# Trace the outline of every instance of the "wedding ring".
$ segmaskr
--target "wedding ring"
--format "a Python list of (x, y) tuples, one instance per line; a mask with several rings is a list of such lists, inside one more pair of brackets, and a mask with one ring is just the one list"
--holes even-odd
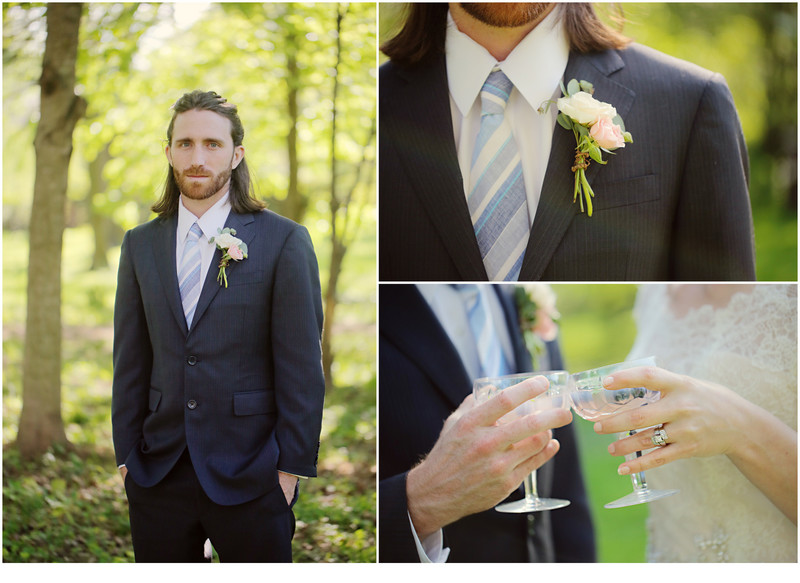
[(652, 443), (656, 446), (661, 446), (666, 445), (668, 437), (666, 431), (663, 429), (659, 429), (654, 432), (654, 434), (651, 438)]

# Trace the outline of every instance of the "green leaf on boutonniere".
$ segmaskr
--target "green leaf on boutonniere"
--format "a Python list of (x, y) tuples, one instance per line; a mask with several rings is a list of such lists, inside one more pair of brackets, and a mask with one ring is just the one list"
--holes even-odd
[(568, 82), (567, 88), (567, 92), (569, 96), (571, 96), (581, 91), (581, 84), (575, 79), (573, 79)]
[(582, 90), (587, 93), (592, 94), (594, 93), (594, 90), (593, 86), (590, 82), (583, 80), (582, 79), (579, 83), (581, 90)]
[(589, 156), (595, 161), (601, 164), (607, 163), (602, 159), (602, 156), (600, 148), (590, 142), (587, 149)]
[(557, 122), (563, 127), (568, 130), (573, 130), (573, 123), (571, 119), (563, 113), (559, 113), (557, 117)]

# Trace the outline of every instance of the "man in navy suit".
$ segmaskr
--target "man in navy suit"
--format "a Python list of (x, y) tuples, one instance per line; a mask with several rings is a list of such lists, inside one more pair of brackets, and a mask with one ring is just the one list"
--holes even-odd
[[(721, 76), (631, 42), (599, 21), (589, 3), (413, 3), (402, 31), (381, 47), (391, 60), (380, 69), (379, 269), (381, 281), (478, 281), (490, 279), (476, 235), (482, 215), (471, 211), (478, 174), (471, 176), (472, 154), (479, 149), (477, 138), (481, 115), (480, 89), (495, 67), (513, 84), (505, 113), (520, 157), (526, 207), (524, 236), (515, 238), (516, 249), (524, 252), (517, 280), (635, 280), (751, 280), (755, 278), (753, 230), (748, 191), (748, 159), (743, 135), (730, 91)], [(613, 105), (634, 142), (605, 155), (606, 165), (591, 161), (585, 175), (594, 192), (592, 216), (574, 202), (576, 142), (573, 132), (557, 125), (555, 104), (539, 113), (541, 105), (562, 95), (558, 84), (573, 79), (593, 83), (595, 99)]]
[[(589, 562), (596, 560), (593, 529), (579, 462), (576, 440), (567, 411), (548, 411), (514, 437), (508, 438), (494, 421), (505, 413), (492, 400), (476, 407), (471, 396), (473, 379), (482, 375), (474, 357), (475, 341), (465, 321), (465, 306), (451, 286), (443, 284), (381, 284), (379, 300), (379, 422), (379, 561), (384, 562)], [(533, 364), (522, 337), (512, 287), (486, 285), (481, 297), (492, 318), (495, 341), (503, 347), (509, 373), (532, 371)], [(550, 512), (526, 514), (503, 514), (492, 509), (505, 498), (518, 499), (523, 495), (518, 487), (526, 474), (537, 468), (538, 494), (571, 500), (570, 506)], [(537, 369), (563, 369), (557, 343), (550, 341)], [(527, 394), (520, 388), (507, 410), (541, 392), (542, 388), (529, 387)]]
[(210, 538), (222, 561), (290, 561), (298, 478), (315, 477), (324, 394), (320, 346), (322, 312), (318, 268), (308, 230), (267, 210), (252, 196), (243, 143), (244, 131), (235, 106), (213, 92), (193, 91), (177, 100), (167, 134), (166, 156), (169, 162), (165, 192), (153, 208), (159, 217), (128, 232), (122, 244), (115, 308), (114, 366), (112, 412), (114, 446), (128, 497), (133, 544), (137, 561), (202, 562), (204, 541)]

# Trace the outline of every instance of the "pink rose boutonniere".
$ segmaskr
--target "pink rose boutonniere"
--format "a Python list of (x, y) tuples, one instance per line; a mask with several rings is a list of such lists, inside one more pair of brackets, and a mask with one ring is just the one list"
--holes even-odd
[(515, 286), (515, 302), (517, 306), (521, 331), (527, 348), (535, 364), (536, 357), (544, 351), (544, 343), (555, 339), (558, 332), (557, 320), (561, 317), (556, 308), (556, 296), (548, 284), (527, 284)]
[(624, 147), (625, 143), (633, 143), (631, 134), (625, 131), (624, 123), (612, 105), (597, 100), (593, 97), (594, 89), (590, 82), (572, 79), (565, 88), (562, 82), (561, 89), (564, 96), (557, 100), (558, 114), (557, 121), (563, 128), (573, 131), (577, 142), (575, 164), (571, 169), (575, 176), (573, 200), (579, 199), (582, 213), (586, 209), (587, 215), (592, 216), (592, 199), (594, 193), (585, 176), (585, 171), (592, 159), (600, 164), (606, 164), (602, 156), (602, 152), (613, 154), (612, 150)]
[(218, 235), (210, 239), (211, 244), (216, 242), (216, 245), (223, 253), (219, 266), (219, 271), (217, 279), (220, 285), (228, 286), (226, 269), (229, 264), (230, 260), (240, 261), (248, 257), (248, 251), (247, 246), (242, 240), (235, 237), (236, 231), (227, 227), (223, 229), (218, 229)]

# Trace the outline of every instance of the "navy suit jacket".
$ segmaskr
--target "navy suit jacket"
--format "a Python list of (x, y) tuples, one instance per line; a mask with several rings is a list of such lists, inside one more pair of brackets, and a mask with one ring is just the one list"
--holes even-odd
[(187, 447), (203, 490), (214, 501), (227, 506), (252, 500), (278, 485), (277, 470), (304, 476), (315, 476), (324, 394), (320, 342), (323, 316), (317, 262), (307, 229), (268, 211), (242, 215), (231, 212), (226, 222), (248, 246), (249, 257), (229, 264), (227, 289), (216, 281), (221, 251), (216, 251), (203, 286), (191, 329), (187, 329), (179, 292), (176, 271), (176, 217), (157, 218), (128, 232), (122, 244), (114, 317), (113, 434), (117, 463), (126, 464), (130, 477), (140, 486), (151, 487), (163, 479)]
[[(446, 419), (472, 390), (472, 383), (456, 350), (425, 300), (413, 285), (382, 284), (380, 288), (379, 323), (380, 398), (379, 403), (379, 561), (384, 562), (419, 562), (408, 519), (405, 484), (408, 471), (432, 449)], [(537, 471), (537, 483), (540, 496), (554, 496), (570, 500), (572, 505), (552, 512), (536, 513), (533, 521), (529, 514), (502, 514), (492, 509), (466, 517), (444, 528), (445, 546), (451, 547), (449, 562), (588, 562), (596, 560), (592, 525), (579, 462), (575, 437), (571, 425), (552, 431), (561, 446), (559, 453)], [(531, 361), (519, 331), (518, 318), (509, 287), (498, 292), (511, 334), (517, 370), (523, 372), (532, 370)], [(552, 369), (563, 368), (557, 345), (551, 342), (548, 346)], [(518, 499), (522, 496), (521, 489), (509, 498)]]
[[(753, 232), (748, 190), (748, 162), (746, 148), (733, 99), (722, 77), (637, 44), (624, 50), (570, 55), (564, 78), (593, 82), (596, 98), (614, 105), (635, 141), (606, 158), (606, 166), (592, 162), (586, 173), (595, 193), (593, 217), (588, 217), (573, 200), (575, 140), (573, 133), (556, 124), (547, 169), (519, 280), (751, 280), (755, 278)], [(487, 279), (469, 214), (454, 141), (444, 54), (405, 70), (389, 62), (380, 69), (380, 182), (379, 191), (380, 279), (384, 281), (478, 281)]]

